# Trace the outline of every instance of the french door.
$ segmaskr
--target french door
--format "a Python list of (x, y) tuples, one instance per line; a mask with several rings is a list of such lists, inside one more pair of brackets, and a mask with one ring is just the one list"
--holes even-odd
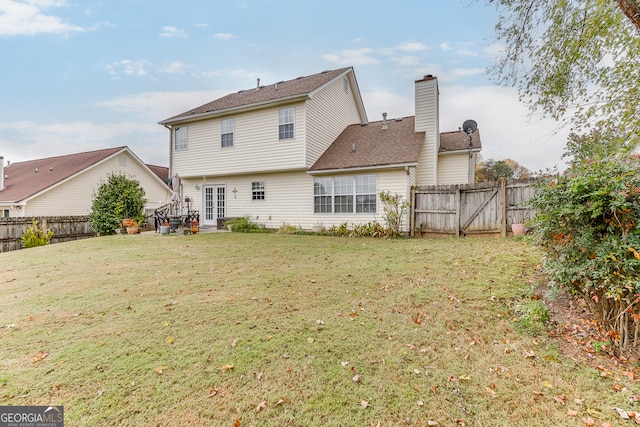
[(217, 226), (217, 219), (226, 216), (226, 185), (204, 185), (203, 188), (204, 195), (203, 202), (203, 210), (204, 214), (203, 225), (208, 225)]

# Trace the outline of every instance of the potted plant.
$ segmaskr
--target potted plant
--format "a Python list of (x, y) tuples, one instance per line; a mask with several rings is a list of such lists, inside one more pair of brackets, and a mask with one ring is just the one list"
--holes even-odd
[(140, 231), (140, 227), (143, 221), (144, 220), (137, 220), (133, 219), (132, 222), (130, 226), (126, 227), (127, 231), (127, 234), (138, 234)]
[(199, 230), (199, 222), (195, 220), (192, 220), (190, 223), (190, 229), (192, 234), (196, 234)]
[(163, 235), (169, 234), (171, 229), (171, 226), (169, 222), (166, 221), (162, 223), (160, 227), (160, 233)]

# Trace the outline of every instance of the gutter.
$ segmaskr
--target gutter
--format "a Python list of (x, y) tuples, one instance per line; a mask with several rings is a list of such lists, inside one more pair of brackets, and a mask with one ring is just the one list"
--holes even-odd
[(372, 170), (396, 169), (403, 168), (405, 169), (411, 167), (417, 167), (419, 163), (415, 162), (416, 163), (389, 164), (389, 165), (368, 166), (349, 168), (340, 168), (324, 170), (314, 171), (308, 170), (306, 174), (313, 175), (320, 175), (329, 174), (344, 173), (365, 171)]
[(305, 101), (310, 99), (309, 94), (307, 93), (300, 95), (293, 95), (288, 97), (265, 101), (258, 103), (251, 104), (228, 108), (226, 109), (209, 111), (203, 113), (177, 117), (158, 122), (160, 124), (166, 127), (167, 124), (184, 123), (200, 120), (204, 118), (212, 118), (227, 115), (231, 113), (246, 112), (261, 108), (267, 105), (276, 106), (289, 103), (296, 100)]

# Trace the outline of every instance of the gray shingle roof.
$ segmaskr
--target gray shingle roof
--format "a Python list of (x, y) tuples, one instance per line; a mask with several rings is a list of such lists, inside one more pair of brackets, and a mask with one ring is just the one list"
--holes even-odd
[(396, 165), (417, 163), (425, 136), (424, 132), (414, 132), (414, 117), (408, 117), (398, 121), (392, 119), (387, 121), (388, 129), (382, 129), (382, 121), (371, 122), (366, 125), (352, 125), (347, 127), (315, 163), (309, 171), (317, 171), (366, 167)]
[(167, 124), (201, 116), (239, 108), (247, 108), (251, 106), (264, 104), (304, 96), (309, 94), (323, 85), (342, 74), (352, 70), (352, 66), (335, 70), (326, 71), (316, 74), (297, 78), (292, 80), (275, 83), (267, 86), (262, 86), (233, 93), (160, 122), (162, 124)]
[[(387, 120), (388, 128), (382, 130), (382, 121), (372, 122), (365, 126), (353, 125), (347, 127), (321, 156), (310, 169), (311, 172), (329, 171), (333, 170), (388, 166), (406, 165), (418, 163), (421, 148), (424, 142), (425, 132), (414, 132), (415, 117), (411, 116), (398, 121), (393, 119)], [(480, 150), (481, 144), (478, 129), (472, 136), (472, 146), (469, 146), (469, 139), (467, 134), (461, 131), (445, 132), (440, 134), (440, 153), (470, 150)]]
[(14, 163), (3, 169), (6, 177), (4, 182), (5, 188), (0, 193), (0, 201), (13, 203), (22, 201), (62, 181), (103, 160), (119, 152), (127, 149), (127, 147), (116, 147), (107, 149), (68, 155)]

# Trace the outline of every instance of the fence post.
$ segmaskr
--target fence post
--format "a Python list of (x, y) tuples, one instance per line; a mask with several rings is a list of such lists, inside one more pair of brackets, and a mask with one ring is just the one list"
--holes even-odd
[(415, 197), (415, 186), (411, 186), (410, 189), (410, 203), (409, 226), (409, 232), (411, 238), (415, 237), (415, 202), (416, 204)]
[(505, 176), (500, 178), (501, 196), (501, 212), (502, 216), (501, 227), (501, 234), (502, 238), (507, 237), (507, 197), (506, 190), (507, 192), (506, 180)]
[(461, 223), (460, 225), (461, 219), (461, 194), (462, 192), (460, 186), (456, 186), (455, 200), (456, 208), (455, 220), (456, 224), (456, 237), (460, 238)]

